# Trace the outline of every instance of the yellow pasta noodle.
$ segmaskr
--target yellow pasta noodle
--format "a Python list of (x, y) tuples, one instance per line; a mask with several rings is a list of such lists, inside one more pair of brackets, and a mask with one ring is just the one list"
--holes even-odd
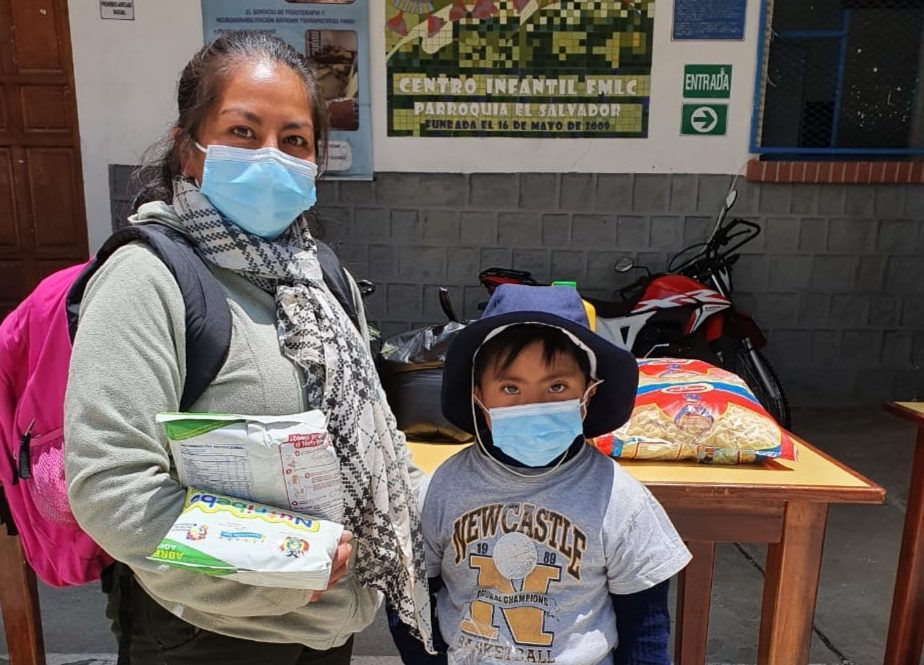
[(640, 373), (639, 390), (635, 408), (629, 421), (613, 433), (598, 438), (593, 442), (600, 450), (611, 456), (627, 459), (668, 460), (694, 460), (706, 463), (735, 464), (760, 462), (770, 458), (794, 459), (794, 449), (791, 440), (762, 407), (741, 378), (727, 371), (702, 361), (682, 359), (644, 359), (639, 361)]

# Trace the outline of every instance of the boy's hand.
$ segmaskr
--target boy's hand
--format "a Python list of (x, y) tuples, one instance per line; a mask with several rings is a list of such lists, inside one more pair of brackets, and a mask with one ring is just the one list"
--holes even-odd
[(326, 591), (334, 587), (343, 577), (347, 571), (353, 548), (350, 542), (352, 538), (352, 532), (348, 530), (344, 530), (341, 536), (340, 541), (336, 550), (328, 585), (325, 590), (313, 592), (309, 602), (315, 602)]

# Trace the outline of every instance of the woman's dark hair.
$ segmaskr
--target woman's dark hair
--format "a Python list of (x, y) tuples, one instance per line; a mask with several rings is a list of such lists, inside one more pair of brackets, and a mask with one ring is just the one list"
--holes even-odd
[(220, 35), (197, 52), (182, 71), (177, 88), (177, 118), (170, 132), (146, 150), (141, 165), (133, 174), (130, 185), (134, 194), (133, 207), (135, 212), (142, 203), (157, 200), (171, 201), (173, 197), (173, 181), (181, 172), (181, 156), (192, 147), (202, 122), (209, 111), (220, 98), (228, 78), (237, 66), (243, 63), (265, 60), (288, 67), (300, 77), (305, 87), (312, 116), (314, 136), (319, 168), (324, 162), (328, 125), (327, 108), (315, 79), (302, 55), (282, 40), (268, 33), (256, 31), (230, 31)]
[(475, 384), (479, 385), (488, 368), (492, 366), (496, 372), (506, 371), (527, 347), (535, 343), (542, 343), (544, 360), (548, 365), (559, 353), (573, 357), (587, 378), (590, 379), (590, 361), (588, 355), (560, 330), (546, 325), (526, 324), (518, 324), (508, 328), (486, 342), (481, 346), (475, 358), (474, 369)]

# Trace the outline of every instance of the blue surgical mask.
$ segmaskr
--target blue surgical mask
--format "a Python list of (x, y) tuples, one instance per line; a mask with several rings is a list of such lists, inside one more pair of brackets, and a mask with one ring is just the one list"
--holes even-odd
[(223, 215), (246, 232), (270, 240), (275, 239), (298, 218), (301, 213), (311, 208), (316, 202), (315, 180), (318, 172), (317, 166), (312, 162), (290, 156), (271, 146), (255, 150), (212, 144), (207, 149), (197, 143), (196, 146), (206, 154), (200, 190)]
[(578, 436), (583, 436), (582, 400), (574, 399), (565, 401), (538, 403), (488, 409), (491, 422), (491, 435), (494, 445), (510, 457), (530, 467), (544, 467), (565, 453)]

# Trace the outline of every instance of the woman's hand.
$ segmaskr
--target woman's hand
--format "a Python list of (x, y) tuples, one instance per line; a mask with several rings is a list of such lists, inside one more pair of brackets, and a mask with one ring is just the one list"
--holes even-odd
[(328, 585), (326, 589), (322, 591), (315, 591), (311, 597), (310, 602), (315, 602), (326, 591), (334, 587), (343, 577), (347, 571), (353, 548), (350, 542), (353, 535), (351, 531), (344, 530), (334, 556), (333, 563)]

